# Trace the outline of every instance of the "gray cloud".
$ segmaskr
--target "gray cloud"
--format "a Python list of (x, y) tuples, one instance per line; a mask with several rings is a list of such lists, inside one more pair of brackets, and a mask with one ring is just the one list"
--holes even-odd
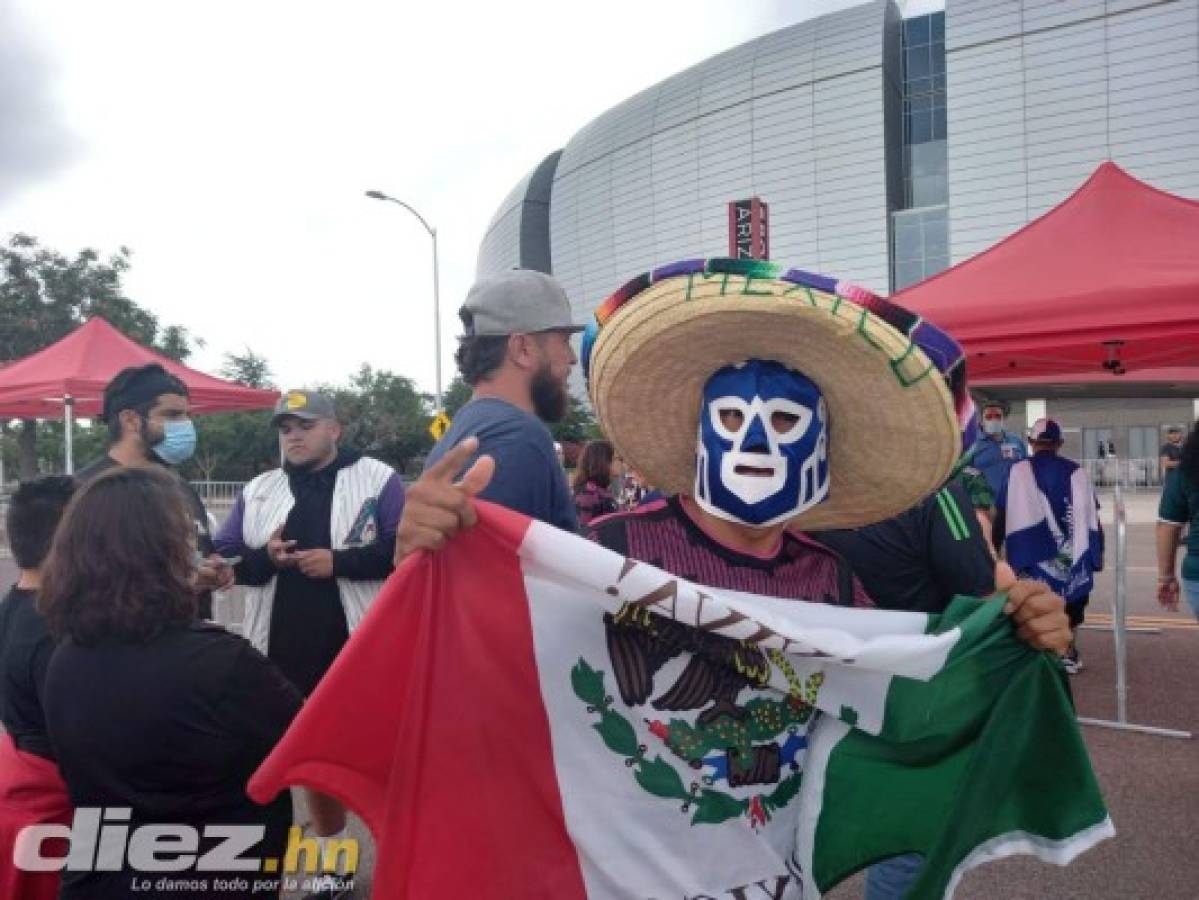
[(81, 143), (68, 127), (62, 110), (54, 95), (55, 66), (29, 23), (24, 20), (12, 0), (0, 0), (0, 209), (25, 188), (62, 170), (77, 156)]

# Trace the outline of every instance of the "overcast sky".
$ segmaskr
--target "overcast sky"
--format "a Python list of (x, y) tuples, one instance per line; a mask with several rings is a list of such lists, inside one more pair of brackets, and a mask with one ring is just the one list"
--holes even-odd
[(364, 189), (379, 188), (414, 204), (439, 230), (445, 382), (450, 381), (457, 308), (472, 280), (478, 243), (494, 210), (517, 180), (588, 121), (628, 96), (708, 56), (774, 29), (858, 2), (845, 0), (616, 0), (594, 5), (548, 0), (464, 3), (261, 0), (169, 2), (158, 0), (0, 0), (0, 233), (27, 231), (66, 253), (91, 245), (105, 252), (127, 244), (134, 252), (127, 293), (169, 324), (181, 324), (208, 343), (191, 362), (215, 372), (225, 352), (249, 347), (268, 357), (281, 387), (343, 381), (363, 362), (411, 376), (427, 391), (433, 386), (431, 249), (426, 233), (398, 207), (363, 198)]

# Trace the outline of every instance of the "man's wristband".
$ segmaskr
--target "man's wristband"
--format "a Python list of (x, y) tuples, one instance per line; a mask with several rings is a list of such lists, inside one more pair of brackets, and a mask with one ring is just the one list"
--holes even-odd
[(1177, 581), (1176, 576), (1172, 575), (1158, 575), (1158, 583), (1161, 584), (1171, 583)]

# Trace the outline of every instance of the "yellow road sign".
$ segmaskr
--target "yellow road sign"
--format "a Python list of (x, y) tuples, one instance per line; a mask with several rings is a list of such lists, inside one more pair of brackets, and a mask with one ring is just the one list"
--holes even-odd
[(444, 410), (439, 410), (433, 418), (429, 426), (429, 432), (435, 440), (440, 440), (451, 425), (451, 420)]

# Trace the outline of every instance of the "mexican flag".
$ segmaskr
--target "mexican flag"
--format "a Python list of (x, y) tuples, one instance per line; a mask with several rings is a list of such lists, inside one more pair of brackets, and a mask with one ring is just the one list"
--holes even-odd
[(250, 794), (262, 803), (288, 785), (307, 785), (338, 797), (364, 817), (376, 839), (375, 898), (582, 898), (810, 900), (874, 861), (914, 851), (927, 858), (913, 898), (949, 897), (969, 867), (1020, 852), (1062, 865), (1113, 833), (1056, 662), (1021, 645), (1001, 612), (1002, 600), (959, 599), (941, 616), (852, 609), (710, 590), (498, 507), (480, 503), (481, 523), (435, 554), (418, 554), (396, 571), (326, 678), (250, 783)]

